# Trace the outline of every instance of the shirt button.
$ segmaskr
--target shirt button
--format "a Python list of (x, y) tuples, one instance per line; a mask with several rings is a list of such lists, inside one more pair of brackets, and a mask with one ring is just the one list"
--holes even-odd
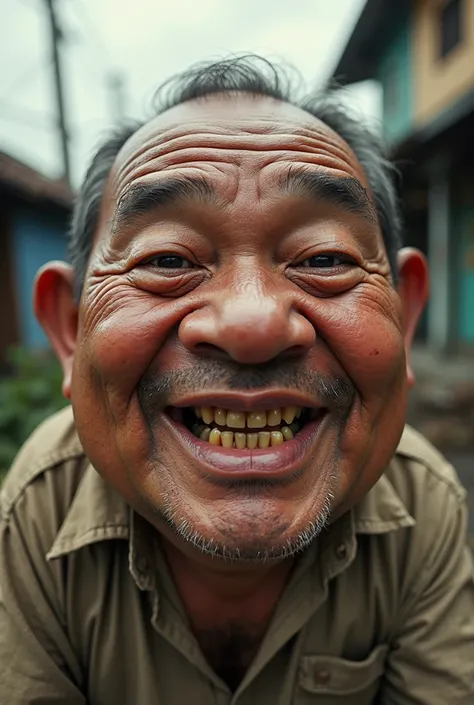
[(347, 546), (344, 544), (339, 544), (336, 549), (336, 555), (338, 559), (342, 560), (346, 558), (347, 556)]
[(313, 676), (315, 684), (319, 686), (325, 686), (330, 682), (331, 678), (331, 673), (329, 669), (323, 667), (319, 667), (315, 669)]

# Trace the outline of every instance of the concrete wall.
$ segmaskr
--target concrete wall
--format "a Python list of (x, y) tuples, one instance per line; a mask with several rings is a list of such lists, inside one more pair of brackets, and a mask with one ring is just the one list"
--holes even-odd
[[(383, 104), (383, 122), (387, 137), (391, 141), (395, 143), (403, 139), (412, 127), (413, 115), (412, 62), (411, 19), (409, 15), (399, 21), (393, 31), (391, 38), (383, 50), (380, 60), (377, 78), (382, 84), (384, 97)], [(390, 94), (393, 90), (394, 94), (393, 104), (391, 104)]]
[(20, 336), (20, 342), (28, 347), (41, 348), (47, 346), (47, 339), (34, 315), (32, 303), (33, 291), (33, 283), (36, 272), (46, 262), (55, 259), (65, 259), (66, 253), (65, 223), (58, 218), (27, 206), (23, 206), (12, 213), (12, 224), (14, 272)]
[(411, 40), (412, 44), (414, 96), (413, 107), (415, 125), (420, 126), (428, 122), (474, 87), (474, 0), (463, 0), (462, 6), (464, 14), (462, 21), (463, 34), (461, 43), (444, 58), (440, 57), (440, 10), (446, 0), (415, 0), (413, 8), (413, 19)]

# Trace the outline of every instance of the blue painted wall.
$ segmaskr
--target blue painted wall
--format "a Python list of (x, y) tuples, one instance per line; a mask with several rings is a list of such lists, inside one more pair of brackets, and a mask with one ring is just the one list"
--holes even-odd
[(459, 248), (459, 321), (459, 328), (458, 335), (461, 343), (474, 345), (474, 205), (454, 209), (453, 216), (453, 230), (454, 240)]
[(391, 37), (381, 49), (377, 77), (383, 87), (383, 121), (387, 138), (395, 144), (403, 139), (411, 130), (413, 119), (412, 53), (411, 48), (411, 17), (408, 12), (404, 17), (397, 20)]
[(47, 339), (41, 327), (35, 317), (32, 303), (34, 278), (38, 269), (46, 262), (55, 259), (65, 259), (67, 250), (65, 231), (65, 223), (58, 218), (31, 207), (23, 206), (12, 213), (12, 231), (14, 266), (14, 271), (21, 343), (32, 348), (45, 348), (48, 344)]

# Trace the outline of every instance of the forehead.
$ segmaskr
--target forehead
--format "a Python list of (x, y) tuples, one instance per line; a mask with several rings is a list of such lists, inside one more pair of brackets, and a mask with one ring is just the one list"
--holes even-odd
[(286, 169), (295, 164), (313, 166), (337, 175), (356, 178), (367, 188), (366, 177), (353, 152), (344, 140), (324, 123), (296, 106), (269, 98), (235, 94), (225, 94), (187, 102), (166, 111), (143, 126), (128, 140), (119, 153), (112, 170), (108, 190), (114, 201), (131, 185), (159, 177), (159, 173), (181, 171), (196, 172), (232, 189), (244, 174), (253, 178), (263, 190)]

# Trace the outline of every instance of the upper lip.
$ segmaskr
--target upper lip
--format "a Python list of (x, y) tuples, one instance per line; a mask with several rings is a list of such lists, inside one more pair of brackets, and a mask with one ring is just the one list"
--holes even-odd
[(323, 408), (323, 405), (312, 397), (299, 392), (294, 392), (273, 390), (271, 391), (250, 393), (222, 392), (196, 394), (184, 397), (174, 402), (172, 406), (181, 408), (186, 407), (206, 406), (246, 412), (271, 409), (288, 406), (295, 406), (309, 408)]

